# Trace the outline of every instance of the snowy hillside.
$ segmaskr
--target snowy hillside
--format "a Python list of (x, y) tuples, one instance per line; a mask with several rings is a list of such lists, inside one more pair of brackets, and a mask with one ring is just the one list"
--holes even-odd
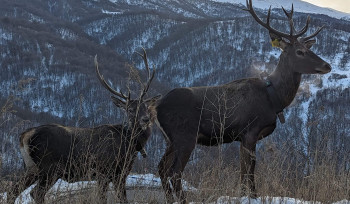
[[(324, 14), (329, 16), (332, 17), (340, 19), (343, 18), (349, 18), (350, 14), (342, 12), (329, 8), (318, 7), (318, 6), (299, 0), (254, 0), (253, 2), (253, 6), (257, 8), (264, 9), (266, 9), (270, 7), (275, 8), (281, 8), (282, 5), (285, 9), (290, 9), (292, 3), (294, 6), (295, 11), (300, 12), (307, 13), (320, 14)], [(246, 0), (213, 0), (219, 2), (224, 2), (229, 3), (246, 5)]]

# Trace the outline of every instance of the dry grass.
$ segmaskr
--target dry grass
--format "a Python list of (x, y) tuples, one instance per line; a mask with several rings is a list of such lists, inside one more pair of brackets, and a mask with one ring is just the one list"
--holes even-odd
[[(330, 203), (346, 199), (350, 200), (350, 175), (348, 170), (343, 166), (335, 165), (334, 161), (327, 159), (319, 161), (318, 164), (309, 168), (309, 172), (304, 172), (306, 163), (299, 163), (290, 157), (290, 152), (282, 151), (271, 151), (264, 149), (259, 153), (256, 170), (256, 183), (259, 196), (291, 197), (311, 201), (319, 201), (323, 203)], [(216, 201), (218, 197), (225, 196), (238, 197), (240, 192), (240, 172), (237, 160), (230, 165), (224, 162), (220, 154), (217, 159), (205, 160), (199, 163), (189, 165), (184, 174), (184, 178), (198, 189), (198, 191), (188, 193), (188, 200), (207, 203)], [(96, 188), (91, 188), (78, 191), (73, 191), (63, 196), (56, 196), (55, 198), (49, 195), (46, 196), (47, 203), (95, 203), (99, 202)], [(127, 191), (129, 201), (141, 203), (164, 203), (164, 195), (162, 189), (153, 189), (141, 188), (133, 189), (129, 188)], [(113, 203), (116, 201), (114, 197), (114, 191), (110, 188), (108, 199), (108, 203)], [(6, 180), (1, 183), (7, 185)], [(206, 154), (211, 154), (211, 151)]]
[[(326, 158), (318, 160), (317, 165), (313, 165), (308, 167), (306, 163), (299, 163), (290, 157), (291, 153), (282, 150), (272, 152), (265, 149), (259, 152), (255, 174), (255, 178), (258, 194), (260, 197), (287, 197), (296, 198), (309, 201), (318, 201), (322, 203), (331, 203), (345, 199), (350, 200), (350, 176), (349, 167), (344, 166), (335, 163), (335, 161)], [(198, 189), (198, 193), (189, 195), (190, 200), (204, 202), (204, 203), (213, 202), (220, 196), (240, 197), (240, 174), (239, 161), (235, 161), (232, 165), (228, 165), (218, 159), (205, 164), (195, 165), (190, 165), (190, 169), (186, 170), (184, 178), (197, 184)], [(329, 151), (329, 155), (333, 154)]]

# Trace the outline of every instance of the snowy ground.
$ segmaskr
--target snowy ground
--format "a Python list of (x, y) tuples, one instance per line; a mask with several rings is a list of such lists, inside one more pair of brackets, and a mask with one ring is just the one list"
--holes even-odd
[[(321, 204), (320, 202), (306, 201), (301, 200), (293, 198), (281, 197), (267, 197), (254, 199), (246, 198), (248, 197), (237, 198), (225, 196), (221, 196), (216, 202), (210, 203), (213, 204), (235, 204), (239, 203), (244, 204)], [(346, 200), (343, 200), (338, 202), (332, 203), (335, 204), (350, 204), (350, 201)]]
[[(79, 190), (92, 188), (96, 186), (96, 181), (84, 181), (72, 183), (67, 182), (62, 180), (58, 180), (54, 186), (48, 191), (48, 195), (54, 198), (54, 197), (59, 196), (63, 196)], [(137, 175), (130, 175), (127, 177), (126, 188), (157, 188), (161, 189), (161, 183), (160, 178), (152, 174), (141, 174)], [(30, 197), (30, 191), (34, 188), (36, 184), (34, 184), (21, 193), (21, 194), (16, 200), (16, 204), (29, 204), (35, 201)], [(195, 191), (196, 189), (183, 180), (183, 188), (187, 191)], [(6, 197), (6, 193), (0, 193), (0, 203), (5, 202)]]
[[(245, 197), (239, 198), (233, 197), (223, 196), (216, 199), (218, 200), (209, 204), (234, 204), (238, 203), (245, 204), (320, 204), (322, 203), (301, 200), (292, 198), (280, 197), (261, 197), (256, 199), (252, 199)], [(49, 194), (54, 197), (58, 191), (60, 196), (64, 195), (70, 192), (84, 189), (93, 187), (97, 184), (94, 181), (90, 182), (85, 181), (81, 182), (72, 183), (68, 183), (62, 180), (60, 180), (50, 189)], [(127, 179), (127, 187), (130, 188), (136, 187), (138, 188), (142, 187), (157, 188), (161, 188), (160, 178), (155, 176), (152, 174), (143, 174), (141, 175), (129, 175)], [(33, 201), (29, 194), (31, 190), (36, 185), (33, 185), (24, 191), (16, 201), (17, 204), (28, 204), (33, 203)], [(183, 181), (183, 186), (185, 190), (190, 191), (196, 191), (197, 189), (188, 184), (186, 181)], [(334, 204), (350, 204), (350, 200), (344, 200), (333, 203)], [(0, 194), (0, 203), (5, 202), (1, 198), (6, 198), (6, 193)], [(199, 204), (199, 202), (190, 202), (190, 204)]]

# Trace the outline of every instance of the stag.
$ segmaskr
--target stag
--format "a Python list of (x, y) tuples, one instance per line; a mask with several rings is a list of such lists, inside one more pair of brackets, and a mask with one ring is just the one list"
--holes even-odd
[(128, 124), (104, 125), (91, 128), (85, 128), (69, 127), (56, 124), (50, 124), (32, 128), (22, 133), (20, 137), (20, 150), (26, 166), (26, 175), (16, 185), (9, 194), (9, 203), (13, 203), (19, 193), (37, 181), (35, 188), (31, 191), (31, 195), (37, 204), (43, 203), (45, 194), (56, 181), (60, 178), (69, 182), (74, 182), (83, 180), (88, 178), (97, 180), (99, 195), (101, 202), (106, 202), (106, 193), (109, 183), (112, 182), (116, 191), (118, 199), (122, 202), (127, 202), (125, 185), (127, 176), (130, 171), (135, 158), (139, 151), (145, 156), (144, 146), (151, 133), (152, 118), (154, 117), (148, 108), (159, 96), (147, 99), (143, 99), (147, 92), (155, 74), (155, 69), (151, 72), (149, 67), (145, 50), (143, 54), (137, 53), (142, 57), (145, 64), (148, 75), (148, 81), (142, 84), (142, 89), (138, 99), (132, 100), (130, 96), (130, 89), (127, 95), (113, 89), (104, 79), (99, 70), (96, 56), (95, 58), (95, 69), (99, 80), (106, 89), (113, 94), (111, 97), (115, 105), (125, 110), (128, 120)]
[(254, 172), (256, 160), (255, 153), (257, 142), (272, 133), (276, 127), (277, 117), (284, 123), (283, 110), (290, 105), (294, 98), (300, 85), (302, 74), (324, 74), (331, 71), (331, 66), (309, 49), (315, 42), (314, 37), (320, 32), (323, 27), (319, 28), (312, 34), (306, 37), (301, 37), (307, 32), (310, 21), (309, 16), (304, 27), (298, 31), (294, 28), (293, 19), (293, 7), (289, 13), (282, 7), (289, 21), (290, 27), (290, 33), (280, 32), (270, 26), (270, 20), (271, 6), (268, 12), (266, 23), (261, 20), (254, 11), (251, 0), (247, 1), (247, 10), (259, 24), (268, 29), (273, 45), (278, 47), (282, 50), (277, 67), (266, 79), (256, 78), (246, 78), (237, 80), (218, 86), (212, 86), (177, 88), (173, 89), (155, 104), (157, 115), (156, 123), (162, 131), (167, 143), (166, 151), (158, 166), (163, 188), (168, 202), (172, 203), (174, 199), (174, 194), (181, 203), (186, 203), (186, 197), (182, 189), (181, 180), (182, 173), (196, 144), (208, 146), (213, 146), (234, 141), (240, 141), (241, 194), (256, 198), (256, 191), (254, 181)]

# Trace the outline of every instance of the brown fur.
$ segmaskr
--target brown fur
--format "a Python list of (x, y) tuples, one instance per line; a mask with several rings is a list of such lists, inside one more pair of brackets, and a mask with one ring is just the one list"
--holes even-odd
[(29, 139), (32, 137), (35, 131), (35, 129), (30, 129), (30, 130), (23, 132), (20, 136), (20, 147), (24, 147), (24, 144), (28, 144)]

